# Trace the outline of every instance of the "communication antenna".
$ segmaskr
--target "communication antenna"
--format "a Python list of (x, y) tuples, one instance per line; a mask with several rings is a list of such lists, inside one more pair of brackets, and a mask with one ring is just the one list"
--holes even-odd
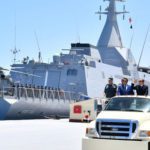
[(123, 7), (123, 13), (124, 11), (123, 16), (123, 20), (125, 20), (125, 16), (126, 8), (124, 4)]
[(14, 65), (17, 61), (16, 56), (17, 58), (17, 54), (21, 51), (18, 49), (17, 48), (17, 41), (16, 43), (17, 36), (16, 32), (17, 32), (16, 19), (16, 10), (15, 13), (15, 18), (14, 23), (15, 21), (14, 32), (14, 49), (11, 50), (12, 53), (14, 57), (13, 60)]
[[(100, 16), (104, 14), (107, 15), (110, 13), (113, 13), (110, 11), (112, 11), (112, 9), (109, 5), (105, 10), (106, 11), (102, 11), (102, 7), (100, 5), (99, 11), (94, 13), (99, 15), (99, 17), (100, 21), (102, 17)], [(126, 11), (126, 8), (124, 4), (123, 6), (123, 11), (118, 12), (114, 10), (113, 11), (115, 12), (112, 12), (116, 14), (116, 15), (123, 14), (123, 20), (125, 20), (125, 14), (130, 12)], [(113, 0), (113, 3), (115, 3), (115, 1), (121, 2), (125, 2), (125, 0)], [(112, 5), (111, 0), (103, 0), (104, 2), (107, 1), (109, 1)]]
[(81, 41), (80, 37), (80, 33), (79, 28), (77, 23), (76, 25), (76, 29), (75, 29), (76, 31), (76, 35), (75, 42), (80, 43), (80, 39)]
[(77, 33), (77, 43), (80, 43), (80, 34), (78, 30)]
[(146, 35), (144, 41), (143, 45), (139, 59), (138, 64), (137, 68), (138, 66), (138, 69), (141, 61), (141, 60), (144, 50), (145, 46), (148, 36), (150, 28), (150, 24), (149, 24)]
[(100, 6), (99, 9), (100, 10), (94, 13), (99, 15), (99, 20), (101, 20), (102, 19), (101, 15), (103, 14), (107, 14), (107, 12), (102, 12), (102, 6)]
[(38, 54), (38, 62), (41, 63), (42, 62), (42, 58), (41, 51), (38, 38), (36, 31), (34, 32), (36, 43), (37, 43), (38, 51), (39, 51)]
[(14, 65), (17, 61), (16, 56), (17, 58), (17, 54), (21, 51), (17, 49), (16, 48), (16, 47), (12, 50), (11, 51), (14, 56), (13, 61)]
[(78, 40), (79, 44), (81, 40), (80, 36), (80, 33), (78, 31)]

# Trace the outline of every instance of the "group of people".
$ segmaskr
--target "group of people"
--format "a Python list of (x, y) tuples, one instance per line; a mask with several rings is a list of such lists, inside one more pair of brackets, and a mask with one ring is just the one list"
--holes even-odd
[(149, 86), (145, 85), (145, 83), (144, 79), (140, 79), (137, 84), (137, 80), (133, 81), (135, 82), (130, 85), (128, 84), (128, 80), (127, 78), (123, 78), (121, 81), (121, 82), (122, 83), (117, 86), (115, 83), (114, 85), (113, 78), (109, 78), (108, 80), (108, 84), (105, 87), (104, 91), (106, 98), (110, 99), (111, 98), (117, 95), (123, 96), (124, 95), (132, 95), (147, 96), (148, 94), (148, 87)]

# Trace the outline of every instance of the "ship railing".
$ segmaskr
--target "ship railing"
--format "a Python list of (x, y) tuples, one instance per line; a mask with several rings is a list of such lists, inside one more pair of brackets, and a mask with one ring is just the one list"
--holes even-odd
[(44, 89), (34, 88), (18, 87), (10, 87), (8, 88), (4, 88), (0, 89), (0, 97), (6, 97), (20, 100), (21, 99), (26, 99), (26, 100), (31, 99), (35, 99), (44, 100), (42, 99), (49, 100), (56, 100), (73, 101), (78, 101), (79, 99), (79, 94), (78, 94), (74, 92), (60, 90)]

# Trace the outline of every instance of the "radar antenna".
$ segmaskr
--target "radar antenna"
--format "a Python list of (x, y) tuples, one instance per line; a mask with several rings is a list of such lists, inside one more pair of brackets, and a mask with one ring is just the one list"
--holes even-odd
[(99, 17), (100, 21), (102, 17), (100, 16), (104, 14), (107, 15), (111, 13), (114, 13), (116, 15), (123, 14), (123, 20), (125, 20), (125, 14), (130, 12), (126, 11), (126, 8), (124, 4), (123, 7), (123, 11), (117, 12), (119, 11), (116, 11), (115, 5), (115, 1), (121, 2), (125, 2), (125, 0), (103, 0), (105, 3), (105, 1), (109, 1), (110, 3), (110, 5), (104, 10), (106, 11), (102, 11), (102, 6), (100, 6), (99, 11), (98, 11), (94, 13), (99, 15)]
[(19, 50), (15, 47), (12, 51), (11, 49), (11, 51), (14, 57), (13, 60), (14, 65), (17, 61), (16, 56), (17, 58), (17, 54), (21, 51)]

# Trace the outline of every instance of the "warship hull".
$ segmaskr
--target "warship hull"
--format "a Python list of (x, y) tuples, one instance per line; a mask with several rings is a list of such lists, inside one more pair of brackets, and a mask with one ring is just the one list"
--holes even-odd
[(71, 103), (75, 102), (73, 100), (69, 101), (59, 100), (48, 100), (40, 99), (42, 100), (34, 99), (27, 99), (29, 100), (23, 99), (18, 100), (14, 99), (0, 97), (0, 120), (8, 120), (27, 119), (38, 119), (54, 118), (68, 118), (69, 116), (69, 109), (70, 103)]

